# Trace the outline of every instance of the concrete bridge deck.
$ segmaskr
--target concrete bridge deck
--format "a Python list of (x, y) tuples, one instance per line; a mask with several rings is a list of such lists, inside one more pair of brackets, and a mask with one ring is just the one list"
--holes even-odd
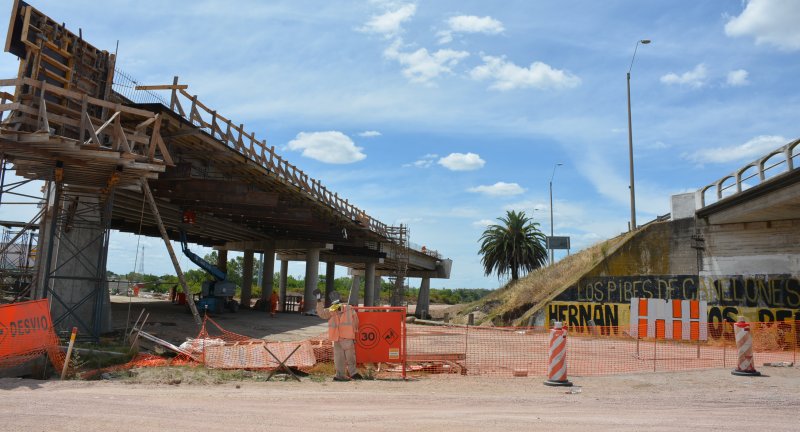
[[(41, 213), (31, 222), (40, 225), (40, 256), (31, 294), (36, 298), (52, 296), (56, 306), (55, 321), (61, 328), (76, 324), (95, 336), (110, 324), (105, 276), (109, 229), (179, 240), (179, 230), (186, 230), (188, 241), (218, 249), (223, 267), (229, 250), (245, 252), (245, 266), (242, 299), (246, 306), (250, 301), (253, 253), (260, 251), (282, 261), (281, 274), (289, 260), (306, 260), (306, 298), (316, 286), (319, 261), (326, 262), (331, 289), (335, 264), (348, 267), (353, 275), (364, 275), (367, 287), (363, 297), (368, 306), (376, 296), (378, 276), (394, 276), (402, 299), (402, 282), (406, 277), (419, 277), (426, 292), (430, 278), (448, 278), (452, 262), (433, 250), (415, 249), (408, 239), (408, 227), (385, 225), (280, 156), (271, 145), (204, 104), (182, 84), (140, 87), (132, 94), (150, 96), (147, 104), (114, 90), (116, 56), (96, 47), (22, 0), (14, 0), (5, 50), (21, 58), (18, 78), (0, 80), (0, 157), (12, 163), (17, 176), (46, 182)], [(171, 90), (171, 98), (168, 104), (151, 91)], [(265, 258), (263, 272), (272, 274), (274, 260)], [(264, 292), (272, 291), (271, 278), (265, 278)], [(149, 207), (144, 204), (150, 190), (154, 198)]]

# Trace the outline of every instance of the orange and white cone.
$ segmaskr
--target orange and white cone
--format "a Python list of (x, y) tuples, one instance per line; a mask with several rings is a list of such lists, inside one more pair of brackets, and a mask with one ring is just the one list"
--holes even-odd
[(543, 384), (550, 386), (571, 386), (573, 385), (567, 378), (566, 347), (566, 340), (567, 332), (563, 327), (561, 322), (554, 322), (554, 328), (550, 330), (549, 351), (548, 378)]
[(738, 322), (734, 326), (735, 337), (738, 353), (738, 357), (737, 368), (731, 372), (733, 375), (746, 376), (759, 376), (762, 374), (754, 368), (753, 346), (752, 348), (753, 341), (749, 323), (745, 322), (744, 316), (738, 316)]

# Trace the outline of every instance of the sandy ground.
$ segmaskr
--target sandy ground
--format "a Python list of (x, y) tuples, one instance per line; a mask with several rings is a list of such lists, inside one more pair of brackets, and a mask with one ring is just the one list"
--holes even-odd
[(640, 374), (603, 377), (572, 377), (574, 393), (563, 387), (547, 387), (537, 378), (496, 379), (484, 377), (432, 376), (410, 381), (316, 382), (307, 378), (300, 382), (243, 382), (220, 385), (148, 385), (109, 381), (79, 382), (48, 382), (19, 379), (0, 379), (0, 431), (146, 431), (150, 430), (237, 431), (328, 431), (511, 431), (534, 430), (559, 431), (585, 430), (600, 431), (627, 431), (746, 430), (795, 431), (799, 428), (797, 410), (800, 405), (800, 368), (765, 368), (763, 378), (737, 377), (722, 369), (674, 373)]

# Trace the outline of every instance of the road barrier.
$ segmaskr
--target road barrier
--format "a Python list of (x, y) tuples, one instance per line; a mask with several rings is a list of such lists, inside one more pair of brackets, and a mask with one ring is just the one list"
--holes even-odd
[[(539, 376), (559, 380), (567, 375), (547, 374), (552, 357), (549, 348), (553, 336), (569, 339), (569, 351), (561, 351), (572, 376), (595, 376), (616, 374), (679, 371), (716, 368), (740, 367), (735, 338), (736, 326), (731, 322), (704, 323), (709, 340), (677, 340), (633, 337), (630, 326), (610, 327), (606, 326), (564, 327), (560, 332), (543, 327), (481, 327), (457, 325), (426, 326), (409, 324), (405, 326), (405, 368), (400, 363), (379, 367), (377, 377), (396, 377), (405, 372), (413, 375), (423, 373), (457, 373), (476, 376), (518, 377)], [(301, 370), (309, 370), (316, 363), (333, 361), (332, 346), (326, 334), (303, 341), (281, 343), (252, 338), (227, 331), (208, 317), (198, 338), (185, 347), (198, 354), (199, 362), (193, 362), (179, 356), (172, 362), (200, 364), (205, 363), (207, 367), (246, 369), (276, 369), (282, 362)], [(754, 364), (796, 364), (798, 348), (800, 321), (749, 323)], [(140, 356), (127, 366), (162, 366), (166, 361)], [(269, 347), (275, 358), (265, 351)]]
[(56, 370), (61, 370), (64, 362), (64, 356), (59, 349), (59, 340), (53, 330), (51, 317), (49, 311), (49, 304), (47, 299), (38, 300), (0, 305), (0, 368), (8, 368), (20, 365), (43, 355), (47, 354)]
[[(569, 336), (569, 349), (565, 357), (572, 376), (592, 376), (624, 373), (674, 371), (710, 368), (724, 368), (738, 365), (738, 356), (734, 336), (734, 322), (716, 322), (705, 324), (710, 340), (670, 340), (655, 338), (633, 338), (630, 326), (609, 327), (605, 326), (564, 327)], [(419, 362), (409, 361), (410, 371), (449, 372), (470, 375), (515, 376), (548, 376), (550, 330), (545, 327), (475, 327), (451, 325), (435, 326), (409, 325), (407, 329), (408, 359), (427, 359)], [(757, 365), (767, 362), (796, 364), (799, 336), (800, 321), (750, 323), (753, 353)]]
[(750, 325), (744, 321), (744, 317), (740, 316), (737, 323), (734, 325), (735, 337), (738, 354), (738, 360), (736, 368), (731, 373), (735, 375), (748, 376), (760, 376), (760, 373), (756, 371), (754, 362), (753, 347), (753, 342), (750, 330)]
[(567, 342), (567, 332), (562, 326), (562, 322), (556, 322), (554, 328), (550, 330), (548, 358), (548, 378), (545, 382), (546, 385), (555, 386), (572, 386), (572, 384), (567, 378), (567, 352), (566, 348)]

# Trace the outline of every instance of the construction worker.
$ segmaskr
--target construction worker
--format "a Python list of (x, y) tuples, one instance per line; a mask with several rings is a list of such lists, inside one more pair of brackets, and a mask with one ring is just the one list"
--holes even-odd
[(342, 304), (339, 299), (335, 299), (329, 309), (325, 307), (318, 294), (316, 308), (317, 315), (321, 318), (328, 320), (328, 336), (333, 345), (336, 374), (333, 381), (348, 381), (352, 379), (363, 379), (356, 369), (355, 340), (358, 328), (358, 317), (353, 307), (348, 304)]
[(273, 290), (269, 299), (270, 305), (270, 313), (273, 318), (276, 316), (277, 308), (278, 303), (279, 299), (278, 295), (275, 290)]

